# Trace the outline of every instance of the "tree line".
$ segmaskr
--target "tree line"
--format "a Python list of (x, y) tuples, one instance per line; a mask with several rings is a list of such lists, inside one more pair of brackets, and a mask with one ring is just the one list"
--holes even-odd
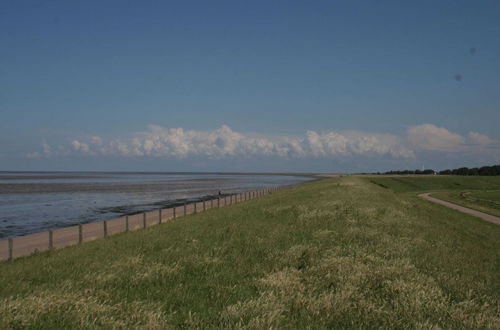
[(479, 167), (470, 168), (464, 167), (456, 169), (450, 170), (451, 169), (444, 170), (439, 172), (440, 175), (457, 175), (480, 176), (496, 176), (500, 175), (500, 165), (494, 165), (492, 166), (485, 166), (478, 168)]
[(500, 165), (494, 165), (492, 166), (475, 167), (473, 168), (464, 167), (453, 169), (449, 169), (443, 170), (438, 172), (431, 169), (419, 170), (395, 170), (386, 172), (382, 174), (396, 175), (413, 175), (426, 174), (453, 175), (476, 176), (496, 176), (500, 175)]

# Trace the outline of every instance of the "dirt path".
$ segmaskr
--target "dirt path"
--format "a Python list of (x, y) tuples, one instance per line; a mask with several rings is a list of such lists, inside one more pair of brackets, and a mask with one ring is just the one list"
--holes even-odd
[(491, 215), (478, 211), (468, 208), (452, 203), (429, 196), (432, 193), (424, 193), (417, 195), (420, 197), (429, 201), (440, 204), (467, 214), (480, 218), (486, 221), (494, 223), (500, 225), (500, 218), (495, 216)]

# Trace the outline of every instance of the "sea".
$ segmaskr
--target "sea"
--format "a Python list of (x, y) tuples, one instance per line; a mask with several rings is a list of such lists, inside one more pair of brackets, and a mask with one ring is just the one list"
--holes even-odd
[(186, 173), (146, 172), (0, 172), (0, 240), (74, 225), (98, 221), (169, 207), (176, 205), (213, 198), (219, 195), (226, 195), (264, 188), (292, 185), (315, 179), (310, 176), (271, 174)]

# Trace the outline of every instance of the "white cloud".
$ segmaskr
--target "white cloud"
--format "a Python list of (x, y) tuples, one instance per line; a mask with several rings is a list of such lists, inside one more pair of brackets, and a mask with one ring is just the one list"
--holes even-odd
[(225, 125), (213, 131), (184, 130), (183, 128), (164, 128), (157, 125), (149, 125), (146, 131), (134, 133), (128, 137), (119, 139), (108, 139), (97, 136), (74, 139), (69, 145), (52, 148), (43, 140), (41, 151), (30, 153), (25, 157), (34, 158), (63, 155), (138, 157), (155, 157), (169, 159), (202, 158), (211, 159), (224, 159), (234, 157), (278, 157), (291, 159), (308, 158), (316, 159), (337, 158), (349, 156), (386, 157), (410, 160), (416, 159), (415, 152), (463, 153), (493, 155), (500, 157), (500, 142), (480, 133), (471, 132), (464, 136), (451, 132), (445, 128), (429, 124), (410, 127), (404, 136), (389, 134), (379, 134), (357, 131), (333, 131), (325, 132), (307, 131), (304, 136), (270, 136), (239, 133)]
[(465, 138), (458, 134), (452, 133), (448, 129), (429, 124), (410, 127), (407, 132), (407, 137), (410, 144), (414, 147), (422, 150), (435, 151), (460, 151), (463, 147), (465, 143)]
[(483, 146), (489, 146), (494, 145), (499, 143), (500, 142), (487, 136), (479, 133), (473, 132), (469, 132), (467, 136), (467, 140), (469, 144)]
[(77, 140), (73, 140), (71, 144), (74, 151), (85, 153), (88, 153), (90, 150), (88, 144), (79, 141)]
[(97, 146), (101, 146), (103, 142), (102, 138), (101, 138), (97, 136), (92, 136), (90, 139), (90, 140), (92, 144)]
[(493, 153), (498, 156), (500, 153), (500, 142), (485, 135), (475, 132), (470, 132), (464, 136), (451, 132), (445, 128), (436, 126), (431, 124), (422, 125), (410, 127), (407, 132), (407, 139), (411, 147), (418, 150), (439, 152), (452, 153), (480, 154)]
[[(213, 131), (207, 131), (185, 130), (181, 128), (165, 128), (155, 125), (150, 125), (146, 131), (136, 133), (128, 138), (107, 140), (97, 136), (85, 138), (74, 139), (68, 147), (63, 147), (59, 154), (101, 155), (135, 157), (145, 156), (182, 159), (190, 157), (203, 157), (211, 159), (221, 159), (231, 157), (247, 157), (262, 156), (296, 158), (323, 158), (347, 155), (386, 155), (396, 158), (414, 158), (413, 152), (401, 144), (401, 139), (393, 135), (385, 134), (373, 134), (353, 131), (347, 132), (330, 132), (320, 133), (313, 131), (307, 131), (304, 137), (276, 136), (261, 136), (239, 133), (225, 125)], [(43, 149), (44, 153), (51, 153), (49, 146), (44, 142)], [(36, 157), (38, 153), (32, 153), (29, 157)]]
[(51, 148), (45, 140), (42, 140), (42, 146), (43, 154), (47, 156), (51, 154)]
[(33, 159), (40, 158), (48, 157), (54, 154), (51, 150), (51, 148), (49, 144), (47, 143), (45, 139), (43, 139), (41, 143), (41, 148), (43, 149), (39, 152), (31, 152), (24, 155), (26, 156), (24, 157)]

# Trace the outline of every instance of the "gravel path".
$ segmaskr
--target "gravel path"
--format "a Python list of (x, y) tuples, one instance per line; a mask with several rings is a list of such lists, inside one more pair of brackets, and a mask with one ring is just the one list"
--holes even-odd
[(429, 196), (432, 193), (424, 193), (417, 195), (420, 197), (429, 201), (440, 204), (467, 214), (480, 218), (486, 221), (494, 223), (500, 225), (500, 218), (495, 216), (491, 215), (478, 211), (468, 208), (452, 203)]

